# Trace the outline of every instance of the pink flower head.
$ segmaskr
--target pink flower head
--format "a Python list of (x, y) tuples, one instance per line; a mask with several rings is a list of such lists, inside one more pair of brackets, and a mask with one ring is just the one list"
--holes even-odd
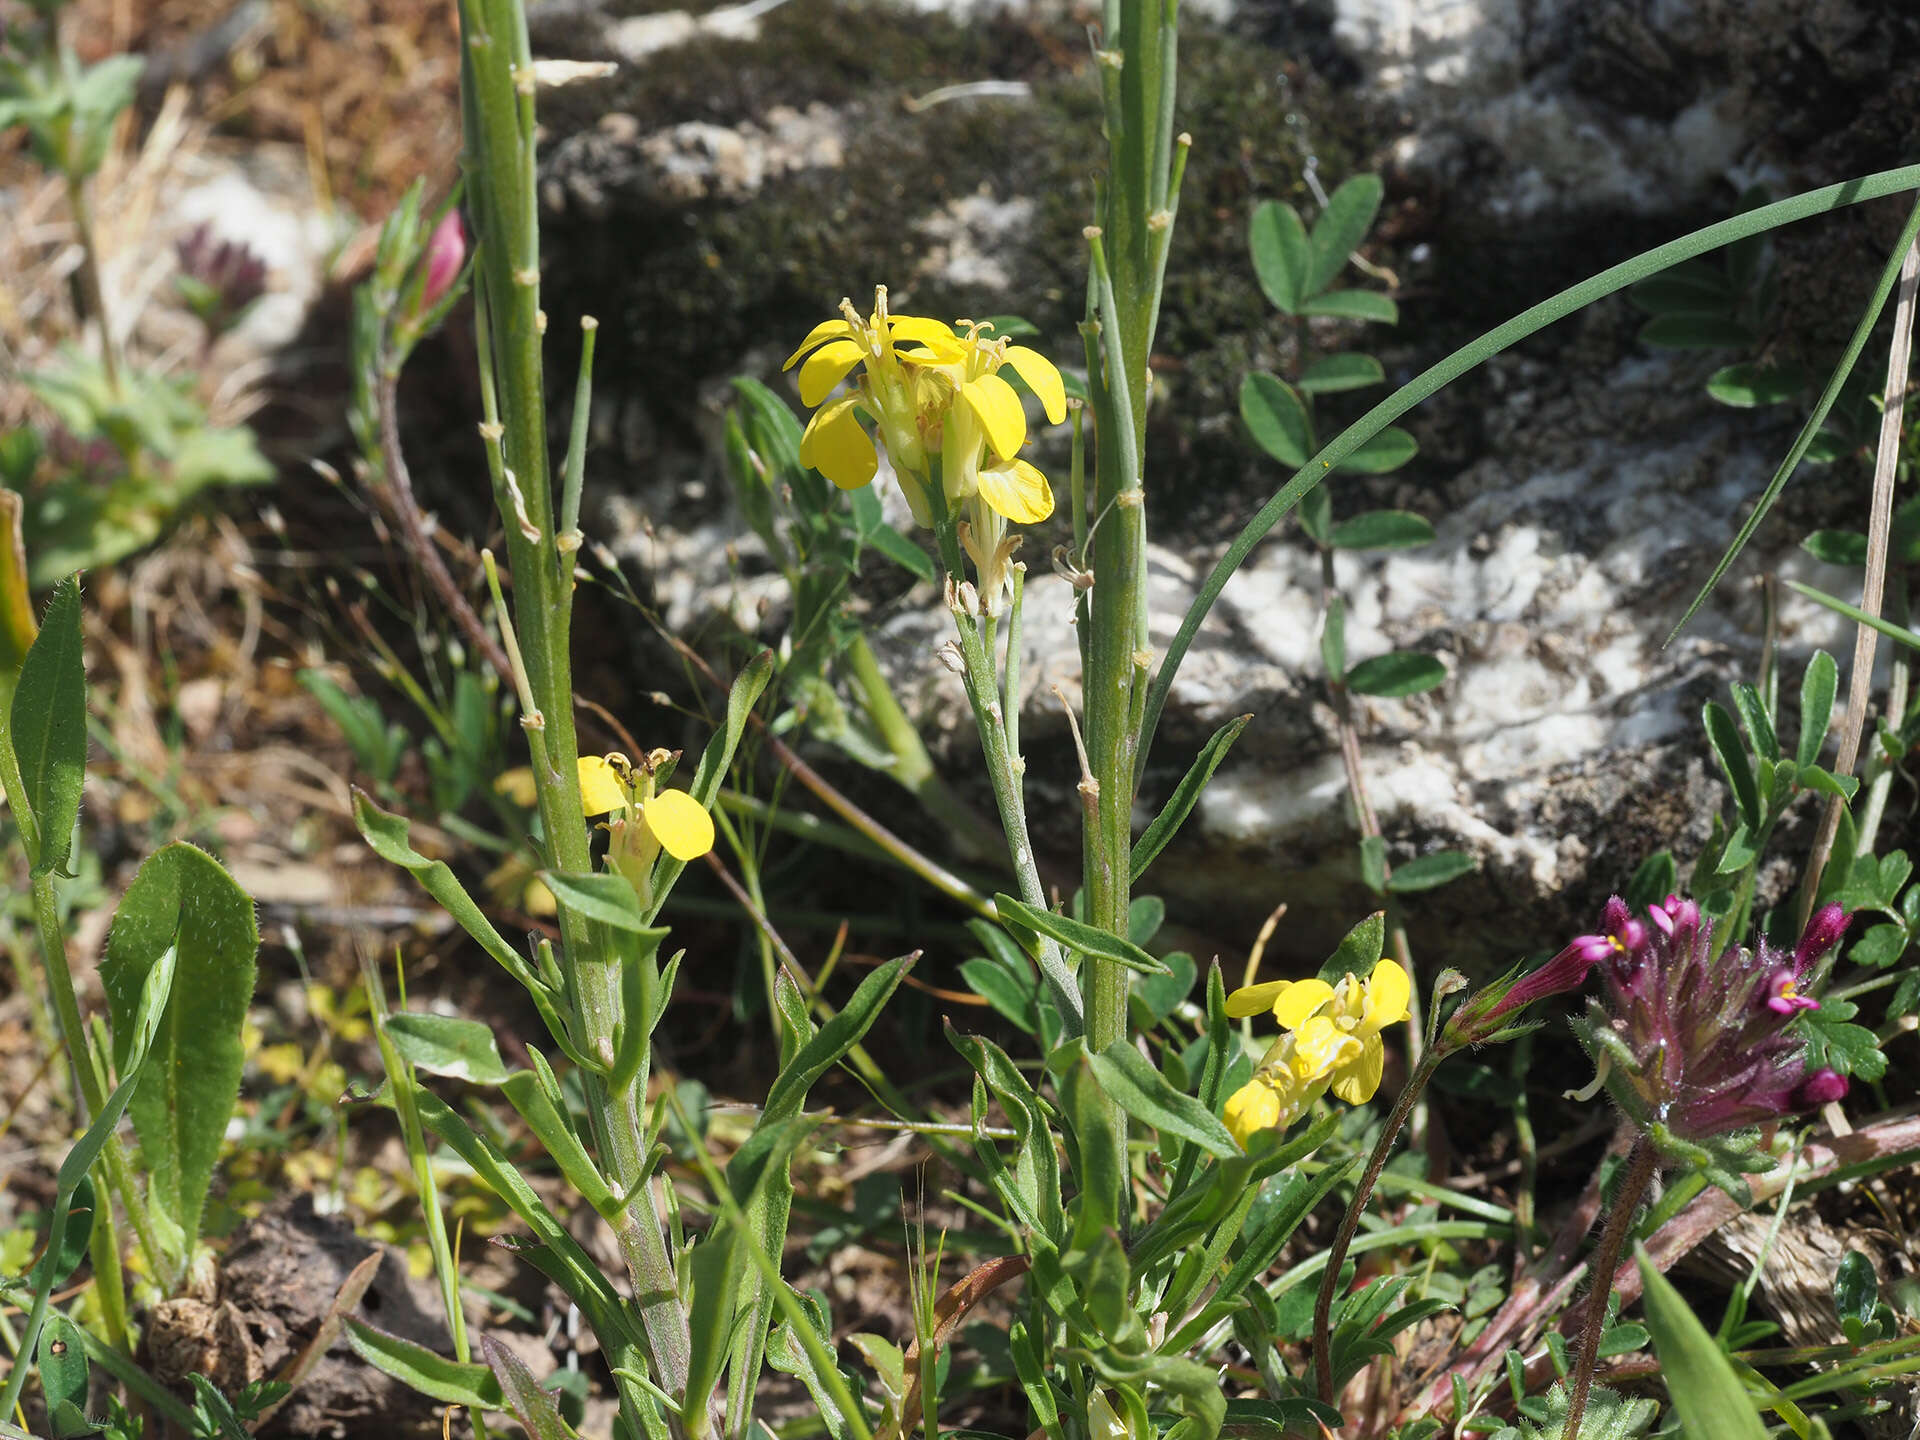
[(1670, 895), (1640, 923), (1617, 896), (1607, 905), (1605, 928), (1614, 948), (1599, 964), (1605, 999), (1593, 1002), (1580, 1036), (1596, 1059), (1608, 1056), (1607, 1086), (1629, 1118), (1644, 1128), (1659, 1123), (1680, 1140), (1696, 1142), (1808, 1108), (1844, 1078), (1829, 1072), (1808, 1076), (1805, 1039), (1792, 1022), (1818, 1003), (1795, 989), (1844, 930), (1845, 918), (1835, 906), (1819, 912), (1791, 957), (1762, 942), (1754, 951), (1735, 946), (1720, 952), (1711, 926), (1693, 902)]
[(430, 309), (444, 297), (460, 273), (466, 257), (466, 238), (458, 210), (450, 209), (436, 226), (427, 243), (425, 254), (425, 269), (421, 297), (421, 309)]
[(1442, 1044), (1449, 1050), (1486, 1043), (1534, 1001), (1574, 990), (1586, 982), (1594, 966), (1618, 952), (1617, 942), (1609, 935), (1585, 935), (1577, 937), (1552, 959), (1518, 979), (1510, 975), (1488, 985), (1460, 1005), (1448, 1019), (1443, 1031)]

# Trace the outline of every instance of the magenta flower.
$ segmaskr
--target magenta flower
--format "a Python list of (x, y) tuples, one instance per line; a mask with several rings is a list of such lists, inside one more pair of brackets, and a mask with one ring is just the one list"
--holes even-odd
[(1576, 1028), (1618, 1104), (1642, 1128), (1659, 1126), (1680, 1142), (1695, 1143), (1837, 1099), (1847, 1091), (1845, 1078), (1830, 1070), (1807, 1073), (1805, 1039), (1793, 1026), (1798, 1014), (1818, 1004), (1796, 990), (1845, 931), (1846, 915), (1833, 905), (1814, 916), (1794, 953), (1785, 957), (1763, 941), (1755, 951), (1736, 946), (1716, 955), (1711, 926), (1692, 901), (1670, 896), (1639, 922), (1617, 896), (1608, 902), (1605, 915), (1609, 952), (1597, 960), (1605, 993)]
[[(1537, 1000), (1575, 990), (1586, 982), (1594, 966), (1622, 948), (1622, 942), (1612, 935), (1583, 935), (1576, 938), (1556, 956), (1523, 976), (1508, 975), (1485, 986), (1458, 1007), (1444, 1025), (1440, 1045), (1448, 1051), (1486, 1043), (1519, 1018), (1519, 1012)], [(1632, 921), (1637, 933), (1645, 928)]]

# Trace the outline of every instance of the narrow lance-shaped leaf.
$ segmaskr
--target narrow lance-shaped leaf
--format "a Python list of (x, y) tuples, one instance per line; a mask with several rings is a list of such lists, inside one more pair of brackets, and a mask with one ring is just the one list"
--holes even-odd
[(1129, 940), (1080, 921), (1034, 907), (1005, 894), (996, 894), (995, 904), (1003, 918), (1058, 941), (1071, 949), (1098, 959), (1108, 960), (1140, 973), (1151, 974), (1169, 974), (1165, 965)]
[(1123, 1039), (1088, 1057), (1093, 1076), (1106, 1095), (1133, 1117), (1162, 1132), (1196, 1144), (1213, 1156), (1224, 1159), (1238, 1157), (1241, 1151), (1224, 1124), (1196, 1099), (1173, 1088), (1157, 1068)]
[(1718, 703), (1710, 701), (1704, 707), (1703, 722), (1707, 737), (1735, 798), (1740, 815), (1751, 831), (1757, 831), (1762, 823), (1758, 790), (1748, 755), (1741, 742), (1732, 716)]
[(413, 1066), (429, 1073), (477, 1084), (496, 1085), (507, 1079), (508, 1071), (499, 1054), (492, 1028), (478, 1021), (442, 1015), (403, 1013), (390, 1016), (384, 1026), (396, 1052)]
[(486, 1410), (499, 1410), (504, 1403), (500, 1382), (487, 1365), (454, 1360), (370, 1325), (350, 1315), (345, 1322), (348, 1343), (359, 1357), (382, 1372), (399, 1380), (418, 1393), (447, 1404)]
[(1816, 765), (1824, 746), (1837, 688), (1837, 666), (1832, 656), (1823, 650), (1816, 652), (1808, 664), (1802, 680), (1800, 704), (1800, 730), (1796, 748), (1797, 763), (1803, 768)]
[(1151, 864), (1176, 835), (1234, 742), (1254, 717), (1247, 713), (1230, 720), (1211, 736), (1157, 816), (1133, 845), (1131, 853), (1131, 880), (1137, 883)]
[(565, 1423), (552, 1397), (540, 1387), (529, 1369), (513, 1352), (490, 1335), (482, 1335), (481, 1341), (482, 1352), (508, 1407), (534, 1440), (571, 1440), (572, 1432)]
[(68, 577), (56, 586), (39, 633), (24, 659), (10, 709), (10, 738), (25, 791), (23, 799), (38, 832), (39, 850), (34, 869), (36, 874), (65, 873), (81, 799), (87, 750), (86, 686), (83, 659), (80, 595), (77, 577)]
[(1691, 1307), (1641, 1250), (1635, 1256), (1644, 1285), (1644, 1311), (1666, 1385), (1688, 1440), (1763, 1440), (1767, 1433), (1754, 1404), (1728, 1357), (1695, 1315)]

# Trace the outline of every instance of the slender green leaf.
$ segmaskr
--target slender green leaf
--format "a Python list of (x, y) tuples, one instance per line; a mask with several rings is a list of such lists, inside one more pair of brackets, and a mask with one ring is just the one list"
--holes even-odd
[(707, 1408), (726, 1362), (733, 1333), (737, 1293), (752, 1264), (739, 1250), (740, 1226), (718, 1218), (708, 1234), (695, 1244), (688, 1266), (692, 1288), (689, 1316), (690, 1348), (687, 1377), (681, 1398), (683, 1415)]
[(1765, 1440), (1767, 1431), (1748, 1392), (1725, 1352), (1688, 1305), (1641, 1249), (1635, 1253), (1644, 1286), (1644, 1312), (1667, 1389), (1688, 1440)]
[(1324, 357), (1310, 364), (1298, 377), (1297, 389), (1308, 394), (1322, 394), (1343, 392), (1385, 382), (1385, 372), (1379, 361), (1373, 356), (1356, 352), (1347, 352)]
[(1283, 464), (1297, 466), (1304, 464), (1313, 449), (1313, 426), (1305, 404), (1287, 383), (1268, 372), (1251, 372), (1243, 379), (1239, 394), (1240, 413), (1250, 435), (1265, 452)]
[(1757, 831), (1762, 822), (1760, 797), (1748, 754), (1742, 744), (1732, 716), (1719, 703), (1708, 701), (1703, 709), (1703, 723), (1707, 737), (1735, 799), (1742, 819), (1750, 831)]
[(82, 794), (87, 748), (86, 685), (83, 658), (80, 591), (77, 577), (69, 577), (56, 585), (39, 632), (25, 658), (11, 704), (10, 737), (26, 794), (22, 797), (38, 831), (39, 849), (34, 874), (65, 873)]
[(991, 1007), (1023, 1031), (1033, 1033), (1038, 1022), (1037, 1007), (1039, 992), (1037, 982), (1026, 982), (996, 962), (977, 957), (964, 961), (960, 968), (962, 978), (971, 990), (989, 1003)]
[(802, 1046), (792, 1062), (784, 1067), (768, 1092), (756, 1129), (797, 1115), (811, 1086), (864, 1036), (918, 957), (917, 952), (884, 962), (865, 977), (842, 1009)]
[(1391, 652), (1362, 662), (1353, 667), (1346, 676), (1347, 687), (1357, 693), (1381, 697), (1402, 697), (1426, 692), (1444, 683), (1448, 677), (1445, 665), (1435, 656), (1419, 652)]
[(1441, 851), (1418, 857), (1395, 870), (1385, 886), (1393, 894), (1413, 893), (1439, 887), (1475, 870), (1477, 864), (1471, 855), (1455, 851)]
[(617, 1222), (623, 1209), (620, 1197), (601, 1174), (569, 1120), (533, 1071), (521, 1070), (509, 1075), (501, 1084), (508, 1099), (551, 1158), (571, 1187), (608, 1222)]
[(422, 1122), (473, 1169), (477, 1177), (527, 1225), (537, 1239), (539, 1254), (524, 1246), (520, 1253), (556, 1282), (583, 1310), (604, 1345), (634, 1344), (633, 1328), (623, 1320), (624, 1304), (593, 1261), (493, 1142), (477, 1134), (463, 1119), (424, 1087), (416, 1087), (415, 1096)]
[(1787, 585), (1808, 598), (1860, 624), (1866, 625), (1898, 643), (1914, 648), (1920, 648), (1920, 634), (1883, 617), (1870, 614), (1856, 606), (1797, 581), (1787, 580)]
[(867, 543), (892, 562), (922, 581), (931, 583), (936, 579), (934, 561), (918, 544), (889, 525), (883, 524), (865, 537)]
[(443, 861), (431, 860), (412, 848), (409, 837), (410, 822), (403, 817), (380, 809), (364, 792), (354, 790), (354, 820), (367, 844), (383, 859), (409, 872), (463, 930), (532, 994), (545, 997), (549, 992), (545, 984), (535, 975), (527, 963), (499, 934)]
[(1809, 662), (1803, 676), (1800, 699), (1800, 730), (1796, 748), (1796, 762), (1803, 768), (1815, 765), (1824, 747), (1837, 688), (1837, 667), (1832, 655), (1818, 650)]
[(244, 1063), (242, 1031), (254, 989), (259, 939), (252, 900), (211, 856), (183, 841), (158, 850), (140, 868), (116, 909), (100, 970), (112, 1025), (115, 1061), (123, 1073), (132, 1053), (140, 1004), (153, 969), (171, 954), (174, 973), (171, 996), (152, 1041), (154, 1063), (146, 1068), (129, 1107), (148, 1173), (148, 1202), (179, 1230), (183, 1263), (196, 1240), (213, 1171), (238, 1094)]
[(1410, 548), (1430, 543), (1436, 538), (1432, 524), (1422, 516), (1402, 510), (1378, 510), (1364, 513), (1334, 526), (1330, 534), (1330, 541), (1335, 548), (1351, 550), (1388, 550)]
[(1131, 853), (1131, 881), (1137, 883), (1178, 832), (1231, 747), (1253, 717), (1248, 713), (1231, 719), (1210, 737), (1159, 813), (1134, 844)]
[(498, 1052), (493, 1029), (484, 1023), (457, 1017), (426, 1014), (402, 1013), (390, 1016), (384, 1025), (397, 1053), (416, 1068), (437, 1075), (483, 1085), (496, 1085), (507, 1079), (508, 1071)]
[(418, 1393), (444, 1403), (476, 1409), (497, 1410), (504, 1406), (502, 1388), (493, 1371), (485, 1364), (457, 1361), (374, 1327), (351, 1315), (345, 1318), (346, 1335), (350, 1346), (366, 1363), (399, 1380)]
[(1303, 302), (1298, 310), (1301, 315), (1335, 317), (1397, 325), (1398, 312), (1396, 303), (1389, 297), (1376, 292), (1360, 290), (1336, 290), (1322, 293)]
[(1068, 948), (1095, 958), (1108, 960), (1144, 974), (1169, 974), (1165, 965), (1126, 938), (1112, 935), (1092, 925), (1031, 906), (1004, 894), (996, 894), (994, 903), (1003, 917), (1057, 941)]
[(1249, 227), (1249, 244), (1256, 277), (1267, 298), (1282, 312), (1294, 315), (1308, 292), (1313, 260), (1306, 230), (1295, 208), (1284, 202), (1268, 200), (1256, 208)]
[(1349, 178), (1334, 191), (1313, 227), (1310, 239), (1313, 260), (1306, 293), (1315, 295), (1333, 282), (1347, 265), (1350, 255), (1360, 247), (1372, 226), (1383, 198), (1384, 186), (1377, 175), (1361, 174)]
[(508, 1406), (532, 1440), (573, 1440), (573, 1432), (565, 1423), (552, 1396), (540, 1387), (529, 1368), (509, 1349), (491, 1336), (483, 1334), (481, 1338), (482, 1352)]
[(560, 904), (587, 918), (633, 934), (659, 937), (669, 932), (648, 926), (645, 911), (631, 883), (620, 873), (609, 871), (582, 875), (543, 872), (541, 878)]
[(1753, 754), (1763, 760), (1779, 760), (1781, 752), (1773, 722), (1757, 689), (1746, 682), (1734, 682), (1732, 689), (1735, 710), (1745, 730)]
[(1157, 1068), (1126, 1040), (1118, 1040), (1101, 1052), (1088, 1055), (1094, 1078), (1106, 1095), (1133, 1117), (1165, 1134), (1171, 1134), (1197, 1145), (1216, 1158), (1237, 1158), (1242, 1152), (1223, 1123), (1196, 1099), (1173, 1088)]

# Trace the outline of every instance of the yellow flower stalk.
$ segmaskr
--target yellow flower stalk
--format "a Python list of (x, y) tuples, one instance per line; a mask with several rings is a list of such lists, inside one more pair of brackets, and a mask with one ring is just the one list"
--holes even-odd
[(1365, 980), (1349, 974), (1335, 986), (1319, 979), (1268, 982), (1236, 990), (1226, 998), (1228, 1016), (1243, 1018), (1269, 1010), (1285, 1031), (1268, 1051), (1254, 1079), (1229, 1098), (1225, 1123), (1243, 1146), (1258, 1129), (1287, 1126), (1326, 1089), (1348, 1104), (1364, 1104), (1377, 1092), (1385, 1065), (1381, 1031), (1408, 1018), (1411, 986), (1404, 968), (1383, 957)]

